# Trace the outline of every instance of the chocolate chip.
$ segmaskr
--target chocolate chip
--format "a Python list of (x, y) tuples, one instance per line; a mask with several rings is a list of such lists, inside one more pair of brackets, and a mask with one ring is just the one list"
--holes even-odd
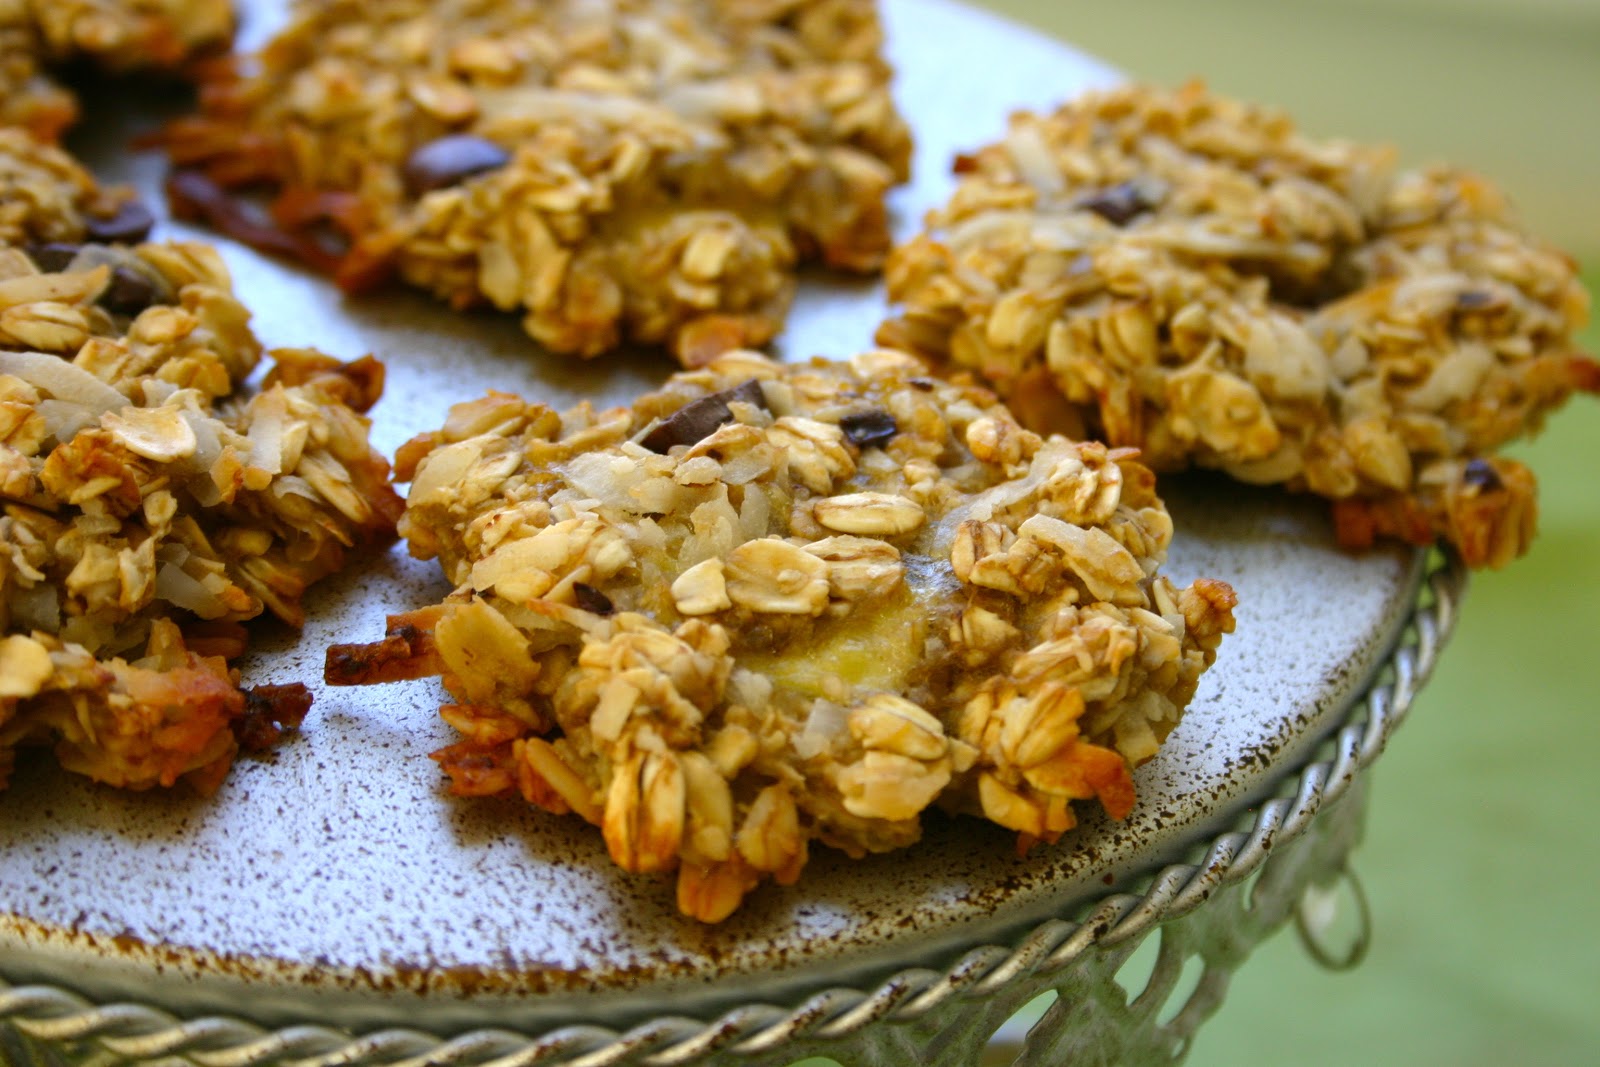
[(97, 301), (100, 306), (115, 314), (136, 316), (153, 305), (168, 302), (168, 298), (151, 278), (129, 267), (119, 265), (113, 267), (109, 283)]
[(95, 303), (114, 314), (134, 317), (152, 305), (172, 303), (173, 295), (160, 277), (147, 269), (141, 269), (136, 256), (129, 251), (109, 248), (96, 244), (74, 244), (63, 241), (29, 247), (29, 254), (39, 268), (46, 272), (89, 270), (102, 265), (110, 267), (111, 273), (107, 285)]
[(932, 379), (924, 377), (915, 377), (908, 379), (908, 384), (920, 391), (927, 392), (931, 392), (937, 387), (937, 383)]
[(1498, 473), (1489, 461), (1479, 458), (1468, 462), (1463, 472), (1462, 481), (1463, 485), (1485, 492), (1492, 492), (1503, 488), (1503, 483)]
[(708, 436), (721, 426), (733, 420), (733, 415), (728, 405), (732, 402), (743, 402), (766, 408), (765, 395), (757, 379), (751, 379), (730, 389), (703, 397), (687, 404), (655, 426), (640, 442), (645, 448), (664, 455), (677, 445), (692, 445)]
[(1106, 188), (1079, 200), (1075, 206), (1095, 213), (1119, 228), (1155, 206), (1155, 202), (1147, 197), (1146, 191), (1134, 182), (1128, 181)]
[(457, 134), (442, 137), (418, 147), (410, 155), (403, 166), (403, 176), (407, 190), (413, 196), (454, 185), (472, 176), (500, 168), (510, 161), (511, 155), (497, 143), (473, 135)]
[(58, 273), (67, 270), (80, 249), (80, 245), (64, 242), (52, 242), (47, 244), (30, 246), (27, 251), (30, 257), (43, 273)]
[(88, 240), (97, 243), (114, 243), (135, 244), (144, 240), (154, 226), (155, 220), (149, 209), (139, 200), (129, 200), (120, 205), (114, 214), (108, 218), (89, 217), (85, 221)]
[(891, 414), (881, 409), (872, 409), (867, 411), (846, 415), (840, 419), (839, 426), (849, 440), (859, 448), (864, 448), (883, 445), (898, 433), (897, 423)]
[(574, 583), (573, 588), (576, 605), (584, 611), (603, 616), (613, 614), (614, 606), (612, 602), (604, 593), (593, 587), (583, 583)]
[(1457, 294), (1455, 302), (1457, 310), (1467, 311), (1484, 309), (1493, 306), (1498, 303), (1494, 294), (1480, 290), (1467, 290)]

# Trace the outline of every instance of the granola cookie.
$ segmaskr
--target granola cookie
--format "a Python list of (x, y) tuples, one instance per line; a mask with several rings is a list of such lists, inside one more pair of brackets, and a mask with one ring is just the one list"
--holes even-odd
[(1399, 170), (1387, 149), (1307, 138), (1276, 111), (1215, 96), (1194, 83), (1174, 93), (1142, 86), (1090, 94), (1049, 114), (1016, 114), (1004, 140), (958, 160), (959, 187), (946, 206), (929, 214), (927, 231), (893, 253), (888, 268), (890, 295), (902, 307), (878, 337), (946, 365), (976, 370), (1013, 403), (1025, 423), (1138, 448), (1155, 469), (1213, 466), (1252, 483), (1281, 483), (1331, 498), (1341, 539), (1355, 548), (1387, 535), (1427, 544), (1442, 536), (1474, 566), (1500, 566), (1524, 552), (1533, 533), (1536, 485), (1524, 466), (1490, 453), (1531, 430), (1575, 390), (1600, 391), (1600, 366), (1574, 348), (1588, 305), (1571, 260), (1517, 230), (1498, 191), (1476, 175), (1445, 168)]
[(227, 662), (245, 651), (244, 621), (268, 612), (297, 625), (303, 589), (338, 566), (347, 551), (390, 538), (401, 503), (387, 481), (388, 463), (368, 446), (365, 411), (381, 391), (382, 367), (370, 358), (347, 365), (308, 350), (278, 350), (262, 387), (246, 396), (238, 387), (262, 356), (218, 253), (197, 243), (106, 243), (107, 229), (131, 237), (128, 203), (100, 189), (57, 150), (10, 130), (0, 134), (0, 186), (8, 193), (0, 217), (0, 786), (4, 785), (19, 744), (51, 744), (66, 767), (122, 787), (169, 785), (184, 776), (203, 790), (215, 786), (239, 746), (271, 740), (274, 724), (297, 721), (308, 700), (299, 686), (241, 692)]
[(44, 140), (53, 140), (77, 118), (78, 106), (72, 94), (49, 78), (46, 67), (57, 63), (84, 58), (111, 72), (154, 69), (175, 71), (198, 56), (225, 46), (233, 34), (234, 22), (230, 0), (0, 0), (0, 126), (19, 126)]
[(455, 407), (443, 428), (402, 448), (396, 474), (412, 483), (401, 530), (415, 556), (438, 559), (456, 590), (443, 604), (393, 618), (385, 640), (329, 650), (327, 680), (342, 685), (439, 674), (453, 699), (441, 712), (464, 739), (435, 754), (459, 795), (513, 795), (600, 826), (614, 862), (631, 872), (676, 871), (679, 909), (703, 921), (720, 921), (761, 881), (794, 882), (814, 841), (857, 856), (911, 845), (929, 805), (983, 816), (1032, 841), (1052, 841), (1075, 824), (1074, 802), (1095, 799), (1116, 819), (1134, 805), (1130, 768), (1150, 758), (1178, 720), (1232, 622), (1232, 589), (1206, 578), (1180, 590), (1159, 574), (1173, 525), (1136, 453), (1029, 433), (983, 388), (930, 380), (910, 355), (875, 350), (846, 363), (776, 364), (750, 351), (727, 354), (624, 409), (557, 411), (501, 393)]
[[(367, 287), (390, 271), (456, 305), (521, 310), (527, 332), (550, 351), (593, 357), (626, 341), (667, 344), (691, 366), (729, 348), (767, 342), (782, 324), (801, 259), (855, 271), (878, 270), (889, 244), (884, 194), (908, 175), (910, 139), (891, 97), (873, 0), (435, 0), (329, 0), (300, 6), (293, 24), (246, 67), (210, 79), (199, 116), (169, 129), (173, 206), (266, 248), (298, 255), (334, 273), (347, 288)], [(226, 188), (265, 185), (275, 191), (270, 220), (252, 215)], [(345, 240), (330, 249), (330, 230)]]

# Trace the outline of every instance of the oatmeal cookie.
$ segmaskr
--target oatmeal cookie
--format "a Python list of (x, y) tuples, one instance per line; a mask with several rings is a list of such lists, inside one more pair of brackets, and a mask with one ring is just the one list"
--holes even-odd
[(246, 395), (238, 389), (263, 354), (217, 252), (198, 244), (105, 243), (108, 228), (133, 239), (129, 202), (99, 188), (61, 152), (10, 130), (0, 135), (0, 185), (8, 193), (0, 218), (0, 787), (19, 744), (53, 744), (63, 765), (109, 783), (137, 788), (171, 784), (183, 775), (202, 788), (216, 785), (239, 744), (271, 739), (273, 718), (292, 723), (306, 701), (294, 687), (241, 693), (227, 663), (245, 650), (243, 622), (267, 611), (297, 625), (303, 589), (338, 566), (347, 551), (390, 538), (401, 503), (387, 481), (388, 463), (368, 446), (365, 411), (381, 391), (382, 367), (370, 359), (348, 364), (305, 350), (279, 350), (261, 388)]
[(78, 108), (74, 96), (49, 78), (45, 68), (56, 63), (83, 58), (112, 73), (154, 69), (175, 71), (197, 57), (221, 48), (231, 39), (234, 23), (230, 0), (0, 0), (0, 126), (19, 126), (44, 140), (53, 140), (77, 118)]
[[(625, 341), (667, 344), (691, 366), (732, 347), (765, 343), (780, 327), (802, 259), (860, 272), (878, 269), (889, 244), (884, 194), (908, 174), (910, 137), (893, 104), (873, 0), (491, 0), (327, 0), (299, 6), (294, 23), (255, 58), (209, 80), (199, 117), (173, 125), (166, 140), (177, 171), (170, 185), (174, 207), (275, 251), (293, 253), (331, 271), (349, 288), (365, 287), (391, 271), (455, 305), (520, 310), (528, 333), (551, 351), (592, 357)], [(233, 186), (271, 187), (270, 221), (225, 192)]]
[(1249, 482), (1285, 484), (1336, 500), (1339, 534), (1355, 547), (1382, 534), (1425, 544), (1443, 536), (1474, 566), (1500, 566), (1524, 552), (1534, 524), (1535, 482), (1519, 463), (1489, 456), (1508, 440), (1531, 431), (1575, 390), (1600, 390), (1600, 366), (1574, 348), (1588, 305), (1571, 260), (1517, 230), (1500, 195), (1480, 177), (1447, 168), (1398, 170), (1387, 149), (1308, 139), (1276, 111), (1222, 98), (1192, 84), (1174, 93), (1137, 86), (1088, 95), (1049, 114), (1016, 114), (1005, 139), (957, 162), (960, 183), (949, 204), (929, 215), (927, 231), (893, 253), (888, 268), (890, 295), (902, 308), (878, 338), (946, 365), (977, 371), (1014, 404), (1025, 423), (1138, 448), (1155, 469), (1213, 466)]
[(910, 355), (875, 350), (846, 363), (776, 364), (752, 352), (727, 353), (625, 409), (557, 411), (501, 393), (454, 407), (443, 429), (417, 437), (400, 451), (396, 475), (412, 482), (401, 529), (414, 555), (437, 559), (457, 589), (443, 604), (393, 618), (385, 640), (329, 650), (327, 680), (342, 685), (440, 674), (453, 700), (441, 713), (464, 737), (435, 755), (460, 795), (513, 795), (600, 826), (613, 860), (630, 872), (676, 871), (679, 909), (706, 922), (724, 919), (760, 881), (794, 882), (814, 841), (858, 856), (914, 843), (929, 805), (982, 816), (1020, 834), (1021, 845), (1053, 840), (1075, 824), (1074, 802), (1096, 799), (1115, 819), (1135, 802), (1130, 768), (1150, 758), (1174, 726), (1233, 621), (1231, 588), (1204, 578), (1181, 590), (1159, 573), (1173, 525), (1136, 453), (1027, 432), (984, 388), (930, 380)]

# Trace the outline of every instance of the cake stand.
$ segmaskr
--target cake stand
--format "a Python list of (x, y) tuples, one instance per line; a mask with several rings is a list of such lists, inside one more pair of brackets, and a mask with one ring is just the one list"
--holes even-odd
[[(1094, 813), (1057, 845), (1017, 857), (1011, 836), (974, 821), (934, 819), (916, 848), (860, 862), (818, 854), (797, 887), (762, 889), (728, 922), (708, 929), (676, 914), (669, 885), (616, 870), (589, 828), (515, 804), (449, 798), (425, 754), (450, 741), (435, 680), (353, 691), (320, 689), (304, 732), (267, 762), (241, 762), (215, 798), (117, 793), (25, 760), (0, 800), (0, 1057), (13, 1064), (170, 1063), (207, 1067), (407, 1065), (780, 1065), (822, 1055), (846, 1064), (980, 1063), (996, 1032), (1026, 1006), (1037, 1019), (1008, 1063), (1174, 1063), (1255, 945), (1291, 920), (1324, 962), (1353, 963), (1363, 946), (1324, 943), (1329, 888), (1360, 898), (1347, 864), (1364, 816), (1366, 771), (1409, 708), (1453, 624), (1466, 579), (1454, 558), (1396, 547), (1354, 557), (1335, 548), (1323, 504), (1198, 475), (1161, 483), (1178, 530), (1166, 572), (1180, 585), (1202, 575), (1226, 580), (1240, 593), (1239, 624), (1163, 752), (1134, 774), (1140, 803), (1121, 824)], [(671, 369), (651, 352), (582, 364), (543, 357), (506, 318), (455, 314), (409, 292), (345, 300), (324, 280), (174, 224), (159, 232), (219, 243), (267, 344), (313, 345), (347, 358), (373, 351), (389, 366), (388, 394), (375, 410), (374, 442), (385, 451), (442, 421), (447, 405), (498, 387), (564, 405), (582, 397), (619, 403), (659, 382)], [(899, 98), (918, 136), (917, 177), (894, 205), (902, 236), (948, 194), (951, 155), (997, 137), (1011, 108), (1046, 106), (1116, 75), (1064, 46), (947, 0), (888, 0), (885, 10)], [(397, 550), (362, 560), (311, 594), (304, 633), (260, 627), (248, 682), (315, 681), (326, 645), (381, 635), (383, 614), (436, 601), (446, 589), (434, 570)], [(867, 347), (886, 306), (878, 285), (809, 275), (778, 354), (847, 356)], [(101, 104), (72, 145), (103, 179), (133, 182), (157, 205), (162, 163), (123, 147), (177, 104), (142, 94)], [(282, 12), (250, 4), (245, 40), (260, 40)]]

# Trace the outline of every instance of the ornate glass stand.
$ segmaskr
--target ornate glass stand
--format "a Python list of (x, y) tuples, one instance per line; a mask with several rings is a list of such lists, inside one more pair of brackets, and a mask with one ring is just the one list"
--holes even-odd
[[(948, 966), (902, 970), (872, 989), (826, 988), (793, 1005), (748, 1004), (711, 1019), (659, 1017), (625, 1032), (570, 1026), (544, 1033), (480, 1031), (449, 1037), (408, 1030), (355, 1034), (311, 1024), (272, 1031), (233, 1017), (184, 1019), (132, 1002), (96, 1006), (65, 988), (0, 985), (0, 1059), (16, 1067), (133, 1063), (214, 1067), (488, 1067), (676, 1067), (683, 1064), (779, 1067), (812, 1056), (828, 1056), (849, 1067), (888, 1067), (910, 1063), (977, 1064), (1000, 1026), (1038, 996), (1056, 995), (1011, 1062), (1020, 1067), (1181, 1062), (1197, 1029), (1221, 1004), (1230, 976), (1260, 942), (1292, 921), (1318, 961), (1334, 967), (1354, 964), (1365, 950), (1364, 905), (1348, 866), (1366, 814), (1366, 771), (1409, 710), (1452, 628), (1467, 578), (1454, 558), (1435, 557), (1404, 634), (1372, 685), (1307, 764), (1284, 771), (1277, 794), (1247, 811), (1233, 829), (1198, 845), (1188, 861), (1153, 871), (1131, 892), (1117, 892), (1019, 933), (1007, 943), (973, 947)], [(1364, 924), (1353, 945), (1341, 950), (1324, 945), (1327, 891), (1348, 879)], [(1147, 940), (1158, 946), (1148, 979), (1134, 995), (1123, 988), (1130, 959)]]

